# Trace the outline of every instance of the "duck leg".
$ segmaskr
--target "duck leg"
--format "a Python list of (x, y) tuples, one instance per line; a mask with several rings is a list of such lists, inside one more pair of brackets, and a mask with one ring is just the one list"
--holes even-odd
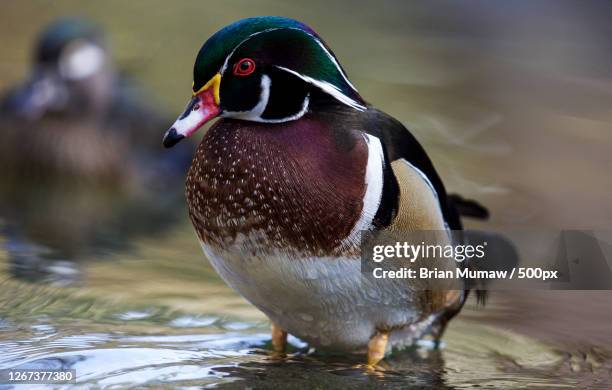
[(370, 340), (368, 344), (368, 348), (367, 361), (368, 366), (374, 366), (380, 362), (384, 357), (388, 341), (389, 335), (389, 331), (378, 331)]
[(272, 341), (272, 347), (275, 352), (285, 352), (287, 344), (287, 332), (282, 329), (276, 324), (272, 323), (271, 329)]

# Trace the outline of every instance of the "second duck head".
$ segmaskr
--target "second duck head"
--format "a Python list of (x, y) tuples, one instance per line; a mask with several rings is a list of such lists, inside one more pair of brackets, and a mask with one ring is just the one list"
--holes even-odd
[(28, 80), (11, 95), (11, 111), (21, 117), (32, 120), (38, 119), (44, 116), (90, 116), (105, 112), (112, 102), (113, 87), (116, 76), (102, 32), (94, 25), (82, 19), (63, 19), (49, 25), (40, 35), (33, 54), (33, 66)]

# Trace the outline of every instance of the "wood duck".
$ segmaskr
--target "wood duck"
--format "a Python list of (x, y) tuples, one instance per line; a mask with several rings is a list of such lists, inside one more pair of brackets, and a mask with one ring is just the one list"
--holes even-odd
[(409, 344), (431, 331), (439, 339), (448, 320), (460, 310), (468, 293), (461, 289), (434, 292), (414, 290), (407, 279), (373, 285), (361, 277), (359, 244), (361, 231), (425, 230), (461, 229), (460, 211), (483, 217), (487, 211), (474, 202), (448, 195), (430, 159), (412, 134), (398, 121), (367, 103), (353, 86), (329, 46), (306, 24), (283, 17), (258, 17), (241, 20), (223, 28), (206, 41), (196, 56), (191, 102), (164, 136), (163, 144), (169, 148), (214, 118), (220, 117), (204, 135), (188, 173), (186, 192), (189, 214), (206, 256), (226, 283), (266, 314), (272, 322), (272, 344), (276, 350), (284, 350), (288, 332), (317, 348), (336, 351), (367, 352), (368, 365), (376, 365), (391, 348)]
[[(22, 178), (26, 177), (47, 178), (53, 175), (63, 179), (71, 177), (98, 182), (105, 180), (133, 186), (152, 165), (161, 166), (163, 161), (167, 166), (179, 161), (182, 169), (189, 164), (193, 150), (188, 144), (175, 153), (163, 155), (158, 143), (150, 141), (150, 135), (168, 127), (170, 120), (159, 114), (159, 110), (150, 103), (150, 97), (132, 80), (117, 70), (108, 49), (103, 32), (90, 22), (80, 19), (62, 19), (51, 24), (41, 33), (33, 53), (33, 66), (28, 80), (8, 91), (0, 102), (0, 134), (2, 141), (0, 148), (0, 161), (6, 174)], [(141, 164), (145, 159), (150, 162)]]

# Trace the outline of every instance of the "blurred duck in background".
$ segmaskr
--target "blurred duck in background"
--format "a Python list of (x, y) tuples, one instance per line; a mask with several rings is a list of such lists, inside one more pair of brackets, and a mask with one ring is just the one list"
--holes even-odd
[[(161, 157), (163, 170), (187, 166), (191, 159), (192, 150), (188, 147), (167, 158), (162, 154), (159, 143), (149, 141), (146, 135), (166, 126), (168, 122), (148, 100), (151, 96), (145, 93), (130, 79), (116, 70), (101, 30), (91, 23), (80, 19), (65, 19), (53, 23), (42, 32), (34, 52), (34, 63), (28, 80), (7, 93), (1, 104), (3, 126), (0, 158), (5, 168), (23, 179), (25, 175), (37, 178), (60, 174), (62, 178), (77, 177), (81, 180), (104, 181), (133, 185), (153, 169), (158, 170)], [(142, 164), (144, 160), (156, 165)]]
[(167, 190), (183, 182), (185, 170), (191, 162), (194, 146), (190, 144), (168, 156), (154, 135), (165, 129), (170, 121), (149, 101), (150, 97), (133, 81), (118, 71), (113, 62), (102, 31), (90, 22), (79, 19), (63, 19), (52, 24), (42, 32), (34, 50), (33, 66), (27, 81), (7, 92), (0, 104), (0, 163), (4, 170), (0, 182), (0, 214), (7, 220), (0, 227), (7, 231), (9, 253), (20, 253), (10, 258), (14, 275), (31, 278), (48, 277), (46, 269), (61, 270), (100, 247), (123, 247), (137, 234), (151, 234), (164, 229), (179, 217), (175, 201), (182, 202), (182, 193)]

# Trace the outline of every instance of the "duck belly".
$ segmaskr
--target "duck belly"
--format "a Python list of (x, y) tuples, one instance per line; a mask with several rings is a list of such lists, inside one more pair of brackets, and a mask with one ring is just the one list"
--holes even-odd
[(305, 341), (313, 347), (326, 350), (360, 352), (366, 350), (369, 339), (381, 328), (392, 329), (388, 348), (412, 344), (425, 333), (435, 319), (434, 315), (423, 317), (417, 305), (419, 291), (412, 291), (406, 280), (377, 280), (365, 277), (361, 270), (359, 257), (301, 257), (284, 253), (280, 251), (263, 254), (243, 250), (239, 244), (224, 249), (201, 242), (205, 254), (224, 281), (264, 313), (276, 324), (293, 335)]

